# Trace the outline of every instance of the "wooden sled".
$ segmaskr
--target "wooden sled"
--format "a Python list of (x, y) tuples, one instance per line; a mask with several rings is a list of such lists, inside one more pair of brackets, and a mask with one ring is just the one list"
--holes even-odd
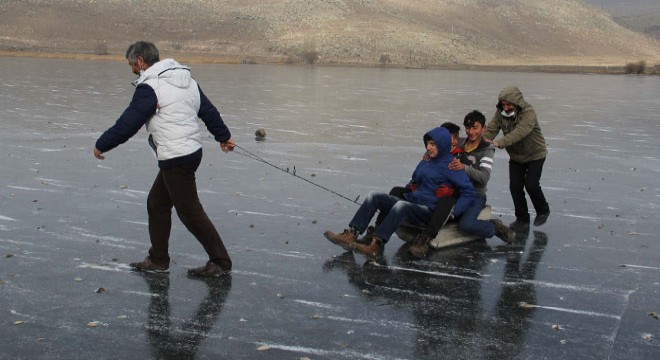
[[(484, 238), (479, 236), (465, 233), (459, 230), (457, 222), (447, 222), (438, 233), (437, 237), (430, 241), (430, 246), (436, 249), (440, 249), (467, 243)], [(397, 228), (396, 233), (399, 238), (406, 242), (411, 242), (415, 240), (418, 234), (422, 232), (424, 228), (420, 226), (404, 223)], [(486, 205), (477, 218), (480, 220), (489, 220), (491, 216), (491, 209), (490, 205)]]

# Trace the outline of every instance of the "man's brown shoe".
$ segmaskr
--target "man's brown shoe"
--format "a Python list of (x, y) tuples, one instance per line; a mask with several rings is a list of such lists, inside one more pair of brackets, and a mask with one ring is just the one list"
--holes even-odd
[(356, 242), (364, 245), (368, 245), (371, 244), (372, 238), (375, 231), (375, 227), (373, 226), (369, 226), (366, 231), (365, 235), (362, 237), (357, 239)]
[(372, 236), (372, 240), (370, 244), (366, 245), (358, 243), (354, 243), (353, 248), (355, 250), (371, 258), (376, 258), (383, 254), (384, 246), (382, 240), (376, 236)]
[(430, 238), (427, 234), (421, 233), (417, 237), (412, 245), (408, 249), (411, 254), (415, 257), (420, 259), (425, 257), (429, 249), (429, 242)]
[(139, 262), (130, 263), (129, 266), (133, 268), (133, 270), (140, 271), (160, 273), (165, 273), (169, 271), (169, 265), (165, 264), (157, 264), (151, 261), (150, 257), (146, 257), (143, 261)]
[(341, 234), (337, 234), (331, 231), (324, 232), (324, 235), (327, 239), (335, 244), (340, 246), (346, 250), (352, 250), (357, 239), (357, 235), (350, 229), (345, 229)]
[(507, 243), (511, 243), (512, 242), (514, 238), (514, 234), (512, 230), (508, 227), (499, 219), (491, 219), (495, 226), (495, 235)]
[(230, 270), (225, 270), (211, 261), (209, 260), (204, 266), (196, 268), (189, 269), (187, 272), (189, 276), (200, 277), (216, 277), (230, 273)]

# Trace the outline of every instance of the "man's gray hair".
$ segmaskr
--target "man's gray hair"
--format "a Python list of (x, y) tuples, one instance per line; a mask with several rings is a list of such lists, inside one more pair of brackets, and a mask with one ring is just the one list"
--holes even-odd
[(150, 42), (142, 41), (137, 41), (129, 46), (126, 52), (126, 58), (131, 64), (135, 64), (137, 61), (137, 57), (140, 56), (147, 65), (150, 66), (159, 61), (159, 54), (158, 50), (154, 44)]

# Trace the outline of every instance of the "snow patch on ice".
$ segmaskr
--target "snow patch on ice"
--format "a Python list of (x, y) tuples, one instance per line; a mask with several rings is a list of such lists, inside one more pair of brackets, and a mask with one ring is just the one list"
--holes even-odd
[(117, 272), (125, 272), (130, 269), (130, 265), (121, 263), (107, 264), (96, 264), (84, 262), (77, 266), (77, 268), (83, 268), (99, 270)]
[(343, 307), (322, 303), (298, 299), (294, 299), (293, 301), (301, 304), (319, 308), (335, 310), (335, 311), (339, 311), (343, 310)]
[(63, 191), (51, 189), (35, 188), (33, 188), (21, 186), (8, 185), (8, 187), (14, 189), (18, 190), (37, 191), (47, 192), (56, 193), (62, 193)]
[(238, 216), (247, 215), (253, 215), (271, 217), (284, 217), (296, 219), (304, 219), (304, 217), (291, 215), (287, 215), (279, 213), (266, 213), (250, 211), (228, 210), (228, 212), (234, 214)]
[(565, 308), (557, 307), (545, 306), (529, 304), (526, 304), (526, 306), (530, 306), (534, 308), (550, 310), (575, 314), (582, 315), (600, 317), (604, 317), (613, 319), (617, 320), (621, 320), (621, 316), (609, 314), (590, 311), (581, 310)]
[(276, 349), (293, 352), (297, 354), (302, 353), (330, 358), (337, 358), (377, 360), (388, 359), (396, 360), (403, 359), (394, 357), (387, 357), (380, 354), (370, 354), (347, 350), (328, 350), (299, 346), (295, 346), (260, 342), (255, 344), (258, 346), (268, 346), (272, 349)]

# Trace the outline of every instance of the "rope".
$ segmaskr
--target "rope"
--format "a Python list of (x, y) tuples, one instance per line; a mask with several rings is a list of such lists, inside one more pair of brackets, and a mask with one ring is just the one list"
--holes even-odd
[(323, 186), (316, 183), (308, 179), (296, 174), (296, 169), (294, 165), (292, 172), (288, 167), (285, 169), (274, 164), (245, 149), (238, 145), (235, 146), (242, 151), (233, 151), (239, 155), (261, 162), (293, 176), (331, 193), (358, 205), (362, 204), (357, 200), (361, 197), (359, 195), (353, 200), (335, 191)]

